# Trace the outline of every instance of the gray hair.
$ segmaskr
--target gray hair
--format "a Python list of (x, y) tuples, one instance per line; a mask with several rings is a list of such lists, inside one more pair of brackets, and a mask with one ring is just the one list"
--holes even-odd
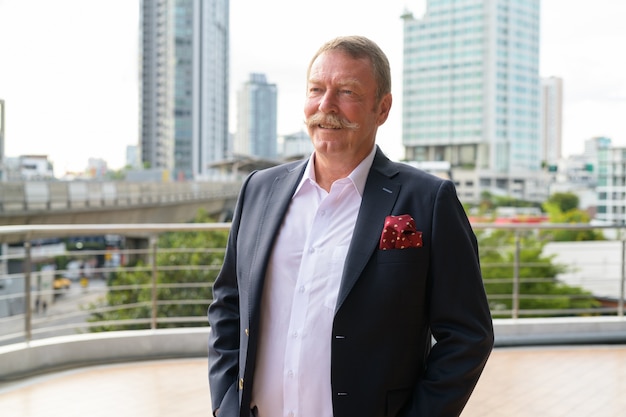
[(387, 57), (377, 44), (368, 38), (361, 36), (341, 36), (333, 39), (322, 45), (310, 61), (307, 71), (307, 79), (309, 79), (311, 68), (315, 60), (322, 54), (326, 52), (338, 50), (347, 54), (356, 59), (367, 58), (370, 62), (377, 86), (376, 97), (378, 103), (383, 96), (391, 92), (391, 74), (389, 62)]

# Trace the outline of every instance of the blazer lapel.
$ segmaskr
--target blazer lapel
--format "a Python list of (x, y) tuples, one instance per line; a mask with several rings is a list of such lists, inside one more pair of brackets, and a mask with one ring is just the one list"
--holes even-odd
[(276, 236), (292, 198), (293, 194), (298, 183), (301, 178), (308, 159), (300, 164), (295, 165), (291, 169), (287, 169), (275, 178), (266, 196), (264, 205), (262, 211), (258, 212), (259, 235), (259, 240), (254, 249), (251, 265), (251, 271), (259, 271), (254, 273), (251, 282), (252, 287), (249, 296), (249, 302), (252, 308), (256, 308), (260, 306), (260, 295), (261, 293), (268, 261), (275, 241)]
[(347, 256), (344, 268), (342, 280), (335, 309), (337, 311), (351, 290), (367, 263), (378, 246), (380, 237), (384, 224), (385, 217), (390, 214), (396, 201), (401, 188), (401, 184), (391, 179), (399, 172), (379, 148), (368, 176), (350, 247)]

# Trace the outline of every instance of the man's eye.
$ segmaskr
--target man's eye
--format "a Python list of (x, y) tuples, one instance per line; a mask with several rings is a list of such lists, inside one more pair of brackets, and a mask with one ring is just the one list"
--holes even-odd
[(341, 93), (345, 95), (350, 95), (354, 92), (350, 90), (342, 90)]

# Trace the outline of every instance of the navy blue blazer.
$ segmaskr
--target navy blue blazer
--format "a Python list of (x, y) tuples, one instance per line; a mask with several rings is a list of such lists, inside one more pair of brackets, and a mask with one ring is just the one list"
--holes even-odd
[[(476, 239), (452, 182), (431, 175), (408, 165), (391, 161), (378, 149), (367, 179), (351, 245), (348, 251), (336, 306), (332, 332), (331, 382), (334, 417), (355, 417), (409, 416), (414, 417), (459, 416), (478, 380), (493, 346), (493, 326), (481, 276)], [(255, 367), (260, 316), (261, 294), (266, 269), (276, 235), (307, 162), (299, 161), (252, 173), (243, 184), (234, 215), (223, 267), (214, 284), (214, 300), (207, 313), (211, 329), (209, 340), (209, 383), (214, 410), (219, 408), (219, 417), (249, 417), (251, 391)], [(386, 216), (408, 214), (414, 218), (417, 230), (422, 232), (423, 246), (405, 249), (379, 250), (379, 241)]]

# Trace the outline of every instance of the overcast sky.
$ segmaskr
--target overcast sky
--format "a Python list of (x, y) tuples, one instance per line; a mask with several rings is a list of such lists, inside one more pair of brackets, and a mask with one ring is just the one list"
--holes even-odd
[[(6, 101), (6, 155), (47, 154), (55, 165), (55, 173), (60, 176), (66, 171), (83, 171), (90, 157), (104, 158), (114, 170), (124, 166), (126, 145), (136, 144), (138, 136), (138, 56), (139, 0), (0, 0), (0, 98)], [(385, 2), (360, 0), (320, 0), (304, 5), (294, 0), (232, 0), (230, 8), (231, 60), (231, 118), (230, 131), (234, 131), (235, 92), (253, 71), (265, 73), (269, 81), (278, 85), (278, 134), (294, 133), (303, 127), (302, 109), (305, 87), (305, 72), (310, 58), (321, 43), (337, 35), (362, 34), (376, 41), (388, 55), (392, 66), (394, 103), (389, 120), (379, 129), (378, 142), (392, 158), (402, 158), (401, 133), (402, 14), (406, 8), (419, 18), (425, 10), (426, 0), (389, 0)], [(584, 140), (597, 136), (609, 136), (615, 145), (626, 146), (626, 24), (626, 0), (542, 0), (540, 76), (560, 76), (564, 81), (564, 151), (566, 155), (582, 152)]]

